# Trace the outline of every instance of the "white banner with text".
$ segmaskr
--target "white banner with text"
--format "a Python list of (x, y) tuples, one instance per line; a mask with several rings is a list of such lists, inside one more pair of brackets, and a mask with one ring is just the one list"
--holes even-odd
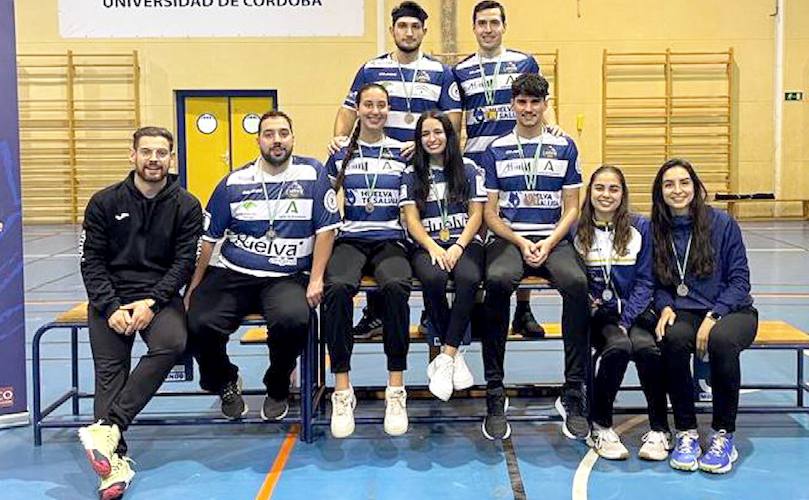
[(59, 0), (59, 15), (60, 33), (63, 38), (123, 38), (202, 37), (305, 37), (328, 36), (362, 36), (364, 32), (364, 0)]

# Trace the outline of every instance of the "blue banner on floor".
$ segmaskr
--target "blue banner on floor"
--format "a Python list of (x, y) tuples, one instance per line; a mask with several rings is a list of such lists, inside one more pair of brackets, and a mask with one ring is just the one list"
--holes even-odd
[(26, 390), (25, 333), (22, 228), (19, 150), (15, 31), (13, 0), (0, 0), (0, 427), (28, 421)]

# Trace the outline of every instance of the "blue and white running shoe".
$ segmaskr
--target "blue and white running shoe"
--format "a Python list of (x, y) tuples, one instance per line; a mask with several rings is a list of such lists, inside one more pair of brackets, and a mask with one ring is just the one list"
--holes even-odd
[(676, 439), (674, 448), (670, 455), (669, 463), (672, 468), (685, 471), (696, 471), (699, 467), (698, 460), (702, 452), (699, 442), (699, 436), (696, 429), (684, 431), (678, 431), (676, 434)]
[(734, 445), (734, 437), (732, 433), (728, 433), (724, 430), (720, 430), (712, 435), (710, 445), (708, 450), (699, 460), (699, 468), (704, 471), (717, 474), (723, 474), (729, 472), (732, 468), (733, 463), (738, 459), (738, 453)]

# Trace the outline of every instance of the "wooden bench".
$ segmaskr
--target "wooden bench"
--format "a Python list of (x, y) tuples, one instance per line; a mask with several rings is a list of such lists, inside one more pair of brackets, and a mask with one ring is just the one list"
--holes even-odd
[[(42, 429), (47, 428), (75, 428), (91, 424), (95, 421), (91, 416), (80, 416), (80, 400), (94, 397), (93, 393), (80, 391), (79, 383), (78, 330), (87, 328), (87, 301), (76, 305), (60, 314), (52, 321), (40, 327), (33, 336), (32, 344), (33, 433), (35, 446), (40, 446), (42, 442)], [(41, 340), (44, 335), (53, 330), (68, 330), (70, 334), (70, 356), (71, 388), (43, 409), (42, 403), (41, 356)], [(316, 390), (314, 376), (317, 359), (317, 314), (312, 310), (308, 339), (300, 363), (301, 370), (300, 413), (296, 416), (290, 415), (283, 422), (301, 424), (300, 440), (311, 442), (312, 436), (313, 397)], [(168, 416), (145, 416), (136, 418), (132, 425), (191, 425), (245, 423), (265, 423), (258, 417), (231, 420), (217, 416)], [(155, 396), (194, 396), (211, 395), (205, 391), (175, 391), (161, 390)], [(70, 399), (72, 419), (68, 420), (49, 416)], [(254, 326), (262, 324), (264, 320), (259, 314), (245, 316), (242, 326)], [(247, 395), (265, 394), (265, 389), (250, 389), (242, 391)]]

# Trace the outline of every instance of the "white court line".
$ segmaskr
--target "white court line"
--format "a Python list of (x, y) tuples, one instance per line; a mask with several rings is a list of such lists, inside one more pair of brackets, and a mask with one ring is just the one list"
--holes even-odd
[(790, 253), (807, 252), (807, 250), (800, 248), (747, 248), (748, 253), (760, 252), (775, 253)]
[[(587, 500), (589, 475), (599, 456), (596, 452), (591, 449), (582, 459), (574, 475), (572, 489), (572, 500)], [(620, 435), (642, 422), (647, 420), (647, 415), (638, 415), (630, 419), (615, 427), (615, 431)]]
[(24, 254), (24, 258), (72, 258), (79, 257), (79, 253), (64, 253), (60, 254)]

